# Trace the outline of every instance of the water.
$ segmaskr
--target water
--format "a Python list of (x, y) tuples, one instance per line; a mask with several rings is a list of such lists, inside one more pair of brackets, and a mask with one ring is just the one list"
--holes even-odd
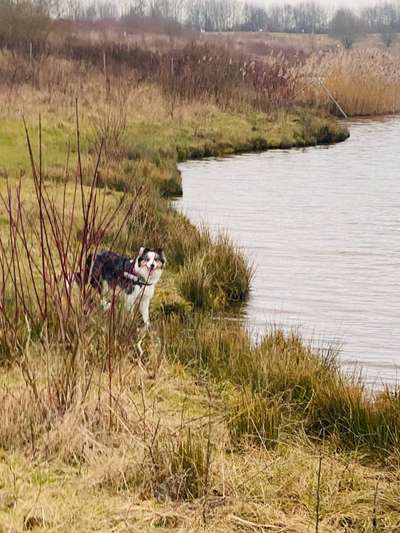
[(181, 164), (184, 196), (177, 205), (193, 222), (207, 224), (214, 232), (225, 230), (245, 252), (256, 267), (247, 314), (250, 325), (258, 332), (273, 324), (299, 329), (305, 338), (320, 346), (333, 343), (341, 345), (341, 360), (346, 369), (361, 371), (363, 378), (370, 385), (394, 384), (400, 377), (400, 119), (380, 121), (361, 121), (350, 124), (351, 137), (347, 142), (332, 146), (290, 150), (282, 150)]

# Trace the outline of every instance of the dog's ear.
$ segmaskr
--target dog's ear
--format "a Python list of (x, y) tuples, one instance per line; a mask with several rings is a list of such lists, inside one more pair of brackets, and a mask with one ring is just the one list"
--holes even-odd
[(166, 263), (166, 257), (163, 248), (160, 248), (155, 251), (159, 254), (160, 259), (164, 266)]
[(141, 258), (139, 257), (143, 257), (144, 254), (147, 250), (148, 249), (142, 246), (139, 251), (138, 257)]

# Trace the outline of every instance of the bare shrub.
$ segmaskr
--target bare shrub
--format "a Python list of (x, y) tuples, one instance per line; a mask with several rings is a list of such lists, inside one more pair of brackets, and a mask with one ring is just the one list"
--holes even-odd
[(330, 23), (330, 28), (331, 34), (339, 39), (346, 50), (351, 48), (361, 32), (362, 28), (360, 19), (355, 15), (351, 9), (345, 8), (339, 8), (336, 12)]
[(380, 38), (382, 42), (386, 48), (390, 48), (396, 42), (397, 38), (397, 33), (388, 29), (381, 31), (380, 36)]
[(105, 112), (98, 116), (94, 121), (93, 134), (94, 139), (93, 143), (94, 147), (94, 154), (98, 153), (101, 146), (103, 146), (104, 155), (107, 161), (119, 162), (125, 159), (127, 151), (126, 140), (126, 133), (127, 121), (126, 110), (124, 109), (122, 101), (114, 107), (106, 109)]
[[(68, 180), (69, 172), (68, 165), (62, 192), (60, 206), (49, 192), (43, 178), (41, 142), (41, 129), (39, 125), (39, 158), (35, 162), (30, 136), (26, 128), (27, 142), (31, 160), (36, 205), (34, 210), (27, 210), (24, 203), (21, 178), (14, 192), (9, 185), (6, 194), (0, 198), (9, 226), (9, 237), (0, 236), (0, 307), (1, 341), (4, 353), (18, 352), (18, 346), (25, 343), (27, 339), (46, 336), (52, 334), (67, 346), (73, 345), (76, 339), (82, 339), (88, 321), (84, 319), (92, 307), (91, 299), (82, 278), (79, 298), (74, 298), (72, 276), (77, 271), (83, 279), (89, 254), (93, 254), (104, 240), (112, 225), (116, 237), (135, 205), (134, 199), (125, 210), (126, 195), (115, 202), (106, 202), (105, 193), (96, 187), (102, 146), (100, 148), (88, 189), (85, 189), (81, 158), (79, 125), (77, 121), (77, 139), (78, 169), (71, 185)], [(72, 194), (72, 204), (67, 203), (68, 194)]]

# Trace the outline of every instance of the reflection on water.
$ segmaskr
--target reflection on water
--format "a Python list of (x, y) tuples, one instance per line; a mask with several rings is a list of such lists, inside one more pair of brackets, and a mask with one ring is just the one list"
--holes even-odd
[(400, 316), (400, 119), (383, 121), (365, 121), (350, 124), (351, 138), (344, 143), (329, 147), (272, 151), (264, 153), (181, 164), (184, 194), (177, 204), (195, 223), (207, 223), (213, 231), (226, 230), (248, 255), (257, 267), (251, 296), (247, 311), (249, 322), (254, 328), (262, 330), (271, 323), (300, 328), (304, 336), (323, 346), (327, 341), (342, 344), (341, 357), (344, 365), (362, 368), (364, 379), (370, 383), (394, 383), (400, 375)]

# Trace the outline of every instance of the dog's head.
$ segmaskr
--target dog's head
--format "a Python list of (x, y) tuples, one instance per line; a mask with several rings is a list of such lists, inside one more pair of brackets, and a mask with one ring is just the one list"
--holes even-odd
[(150, 283), (158, 281), (166, 264), (166, 258), (163, 249), (152, 249), (141, 247), (137, 259), (137, 269), (140, 274), (144, 279), (148, 279)]

